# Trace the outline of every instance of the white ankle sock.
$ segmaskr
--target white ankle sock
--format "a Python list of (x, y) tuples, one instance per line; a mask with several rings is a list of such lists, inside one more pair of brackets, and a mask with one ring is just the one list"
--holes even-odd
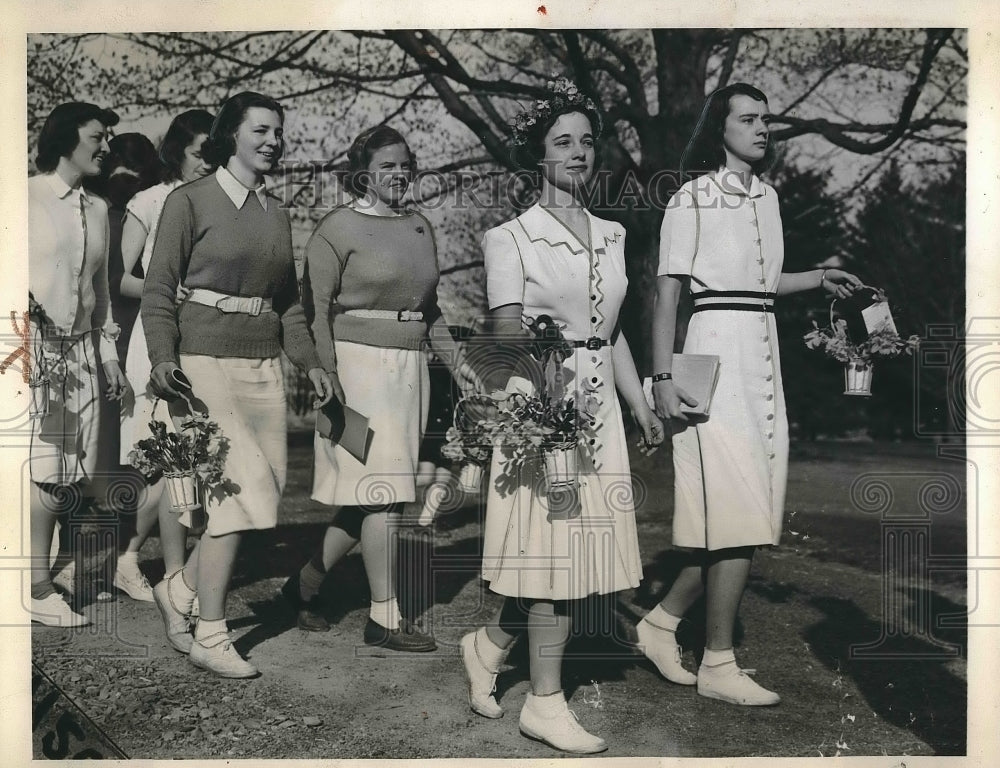
[(484, 667), (491, 672), (497, 672), (505, 660), (509, 652), (509, 648), (503, 648), (495, 644), (489, 637), (485, 627), (481, 627), (475, 632), (474, 646), (477, 654)]
[(380, 625), (390, 630), (395, 630), (399, 628), (400, 616), (397, 599), (391, 597), (389, 600), (381, 601), (372, 601), (369, 614), (371, 619)]
[(713, 650), (705, 648), (701, 664), (703, 666), (715, 667), (730, 662), (735, 662), (734, 652), (732, 648), (721, 650)]
[(170, 601), (177, 610), (184, 614), (190, 613), (191, 607), (195, 597), (196, 592), (188, 586), (183, 577), (183, 569), (176, 572), (167, 579), (167, 590)]
[(225, 618), (217, 620), (199, 620), (196, 626), (195, 635), (195, 640), (202, 640), (214, 634), (221, 632), (228, 632), (228, 626)]
[(647, 615), (644, 619), (648, 623), (656, 627), (672, 631), (676, 630), (682, 618), (673, 615), (664, 610), (661, 605), (657, 604)]

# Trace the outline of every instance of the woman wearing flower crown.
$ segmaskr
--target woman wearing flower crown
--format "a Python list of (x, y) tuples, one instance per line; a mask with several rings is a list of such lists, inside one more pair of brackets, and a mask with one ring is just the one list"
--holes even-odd
[[(659, 273), (653, 329), (654, 397), (659, 414), (674, 419), (673, 452), (675, 475), (674, 546), (691, 549), (690, 558), (665, 597), (638, 625), (639, 644), (664, 676), (677, 684), (696, 685), (700, 695), (742, 705), (774, 705), (780, 697), (754, 682), (737, 666), (733, 651), (733, 628), (755, 547), (779, 543), (788, 461), (788, 436), (773, 310), (774, 297), (821, 287), (844, 298), (862, 284), (856, 276), (834, 268), (795, 273), (782, 272), (783, 244), (778, 202), (774, 189), (757, 177), (773, 160), (773, 147), (768, 137), (768, 102), (762, 91), (738, 82), (710, 94), (681, 160), (681, 169), (702, 174), (685, 184), (668, 203), (661, 229)], [(679, 295), (686, 284), (694, 298), (694, 312), (687, 330), (684, 352), (719, 355), (722, 364), (709, 419), (690, 425), (679, 406), (696, 402), (670, 378)], [(697, 676), (682, 667), (674, 633), (685, 612), (702, 594), (706, 594), (706, 648)]]
[[(602, 128), (597, 106), (564, 79), (549, 83), (550, 96), (516, 119), (513, 132), (518, 163), (541, 174), (541, 200), (520, 216), (485, 233), (483, 241), (489, 302), (495, 333), (506, 339), (520, 336), (523, 317), (551, 316), (573, 347), (563, 366), (566, 393), (596, 404), (594, 435), (580, 446), (578, 486), (575, 493), (546, 492), (540, 461), (528, 463), (515, 478), (513, 491), (499, 490), (493, 482), (488, 495), (482, 574), (492, 590), (508, 598), (490, 623), (461, 639), (461, 652), (468, 681), (470, 707), (483, 716), (497, 718), (504, 714), (493, 695), (496, 676), (520, 630), (527, 625), (531, 686), (519, 718), (523, 734), (570, 753), (597, 753), (607, 748), (604, 740), (585, 731), (567, 707), (561, 683), (562, 653), (569, 638), (573, 607), (579, 599), (638, 586), (641, 570), (625, 436), (616, 387), (631, 409), (649, 449), (663, 441), (663, 427), (645, 401), (627, 341), (618, 328), (618, 315), (626, 290), (623, 227), (592, 216), (582, 204), (582, 192), (595, 167), (595, 142)], [(505, 390), (530, 392), (538, 383), (511, 375)], [(493, 476), (502, 472), (500, 451), (494, 451)]]

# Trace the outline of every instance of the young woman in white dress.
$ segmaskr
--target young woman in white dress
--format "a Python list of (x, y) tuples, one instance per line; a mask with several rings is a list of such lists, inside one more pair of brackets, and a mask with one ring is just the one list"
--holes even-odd
[[(583, 597), (637, 587), (641, 573), (628, 454), (616, 388), (632, 411), (647, 450), (663, 441), (663, 425), (646, 403), (628, 344), (617, 323), (626, 290), (623, 227), (595, 217), (583, 206), (581, 193), (595, 168), (595, 144), (602, 122), (594, 103), (563, 78), (550, 85), (552, 95), (516, 121), (514, 135), (520, 163), (541, 173), (541, 200), (520, 216), (487, 232), (483, 238), (488, 298), (495, 331), (502, 339), (521, 335), (522, 319), (548, 315), (559, 325), (574, 351), (564, 362), (566, 394), (597, 404), (594, 436), (580, 444), (577, 496), (546, 491), (540, 461), (528, 462), (513, 481), (513, 490), (498, 490), (497, 475), (503, 471), (501, 451), (494, 451), (484, 536), (482, 575), (492, 591), (507, 597), (501, 609), (487, 625), (461, 638), (461, 650), (472, 710), (493, 719), (504, 714), (493, 694), (496, 675), (516, 637), (527, 627), (531, 686), (518, 721), (522, 733), (569, 753), (594, 753), (607, 749), (604, 739), (586, 732), (567, 707), (561, 677), (563, 651), (569, 639), (573, 609)], [(531, 391), (534, 385), (514, 375), (505, 386), (508, 391)]]
[[(765, 95), (754, 87), (736, 82), (710, 95), (681, 160), (681, 170), (701, 174), (681, 187), (668, 203), (661, 229), (657, 292), (653, 324), (654, 397), (658, 413), (673, 420), (673, 456), (675, 475), (674, 546), (690, 550), (690, 558), (662, 601), (637, 626), (640, 645), (664, 676), (677, 684), (696, 685), (701, 695), (741, 705), (774, 705), (781, 698), (752, 680), (735, 663), (732, 632), (756, 547), (779, 544), (788, 464), (788, 436), (773, 306), (775, 297), (819, 287), (844, 298), (862, 284), (856, 276), (832, 267), (799, 273), (782, 273), (783, 241), (776, 191), (756, 175), (770, 165), (774, 151), (768, 136), (769, 108)], [(719, 355), (721, 362), (720, 376), (708, 420), (690, 424), (679, 407), (696, 402), (670, 378), (678, 302), (683, 288), (688, 287), (694, 299), (694, 312), (687, 330), (683, 352)], [(683, 615), (703, 593), (706, 597), (706, 648), (697, 676), (683, 668), (674, 633)]]
[[(168, 194), (177, 187), (206, 175), (212, 168), (202, 159), (201, 148), (211, 128), (213, 116), (205, 110), (194, 109), (174, 117), (159, 147), (159, 158), (162, 165), (162, 182), (136, 194), (127, 204), (121, 243), (123, 270), (120, 288), (122, 296), (141, 300), (145, 278), (132, 275), (135, 264), (141, 260), (143, 275), (148, 272), (159, 220)], [(137, 553), (158, 521), (161, 547), (167, 579), (184, 566), (186, 529), (170, 510), (163, 483), (160, 479), (148, 486), (140, 496), (136, 514), (136, 532), (119, 558), (113, 584), (135, 599), (153, 602), (152, 591), (144, 575), (138, 568)], [(134, 394), (123, 409), (121, 425), (121, 464), (128, 465), (128, 456), (136, 441), (147, 436), (155, 397), (149, 387), (150, 365), (142, 320), (137, 317), (130, 339), (126, 359), (126, 373)], [(182, 286), (179, 290), (179, 299), (187, 292)]]

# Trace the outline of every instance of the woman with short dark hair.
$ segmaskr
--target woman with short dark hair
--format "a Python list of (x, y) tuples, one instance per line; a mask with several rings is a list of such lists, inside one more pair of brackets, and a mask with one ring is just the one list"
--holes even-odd
[(109, 233), (106, 202), (82, 189), (82, 179), (99, 175), (108, 153), (108, 130), (119, 122), (116, 113), (85, 102), (70, 102), (58, 105), (47, 117), (38, 139), (37, 167), (44, 172), (28, 180), (29, 218), (29, 294), (31, 309), (32, 360), (35, 383), (47, 382), (49, 395), (45, 411), (32, 425), (29, 467), (31, 479), (31, 612), (33, 620), (51, 626), (78, 626), (90, 623), (86, 617), (73, 611), (53, 590), (49, 568), (49, 553), (57, 515), (83, 500), (94, 477), (98, 454), (99, 390), (98, 369), (101, 365), (107, 381), (106, 398), (116, 401), (129, 386), (120, 369), (115, 344), (118, 329), (112, 320), (107, 271)]
[[(260, 94), (245, 91), (224, 102), (201, 149), (204, 160), (218, 166), (217, 172), (180, 186), (169, 194), (164, 205), (143, 290), (142, 315), (151, 366), (150, 381), (153, 395), (169, 399), (176, 424), (188, 414), (186, 400), (217, 422), (229, 445), (223, 474), (230, 482), (203, 499), (208, 524), (196, 551), (182, 568), (153, 588), (171, 646), (188, 655), (193, 664), (224, 677), (247, 678), (260, 673), (232, 647), (225, 618), (225, 604), (242, 532), (275, 528), (287, 463), (287, 418), (280, 352), (308, 373), (320, 405), (333, 396), (330, 379), (320, 366), (299, 298), (288, 213), (266, 189), (263, 178), (274, 170), (283, 152), (283, 111), (276, 101)], [(193, 639), (187, 630), (195, 594), (201, 605)], [(182, 282), (190, 291), (181, 307), (175, 307), (176, 291)], [(193, 523), (187, 513), (180, 521), (189, 526)]]

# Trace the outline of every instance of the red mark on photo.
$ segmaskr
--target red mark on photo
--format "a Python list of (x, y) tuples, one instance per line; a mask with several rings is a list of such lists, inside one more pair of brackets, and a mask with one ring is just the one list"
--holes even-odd
[(547, 15), (547, 10), (545, 6), (546, 5), (541, 5), (537, 8), (537, 12), (542, 15)]

